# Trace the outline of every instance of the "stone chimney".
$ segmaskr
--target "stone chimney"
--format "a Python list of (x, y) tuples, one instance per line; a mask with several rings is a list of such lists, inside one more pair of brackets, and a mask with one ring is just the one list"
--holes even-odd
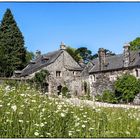
[(37, 50), (36, 50), (35, 54), (35, 58), (37, 58), (41, 55), (41, 51)]
[(124, 67), (128, 67), (130, 62), (130, 51), (129, 50), (130, 44), (126, 43), (128, 44), (124, 44), (123, 49), (124, 47), (123, 59), (123, 63)]
[(99, 58), (99, 70), (104, 70), (105, 62), (106, 53), (104, 48), (99, 48), (98, 54)]
[(61, 41), (60, 48), (62, 50), (66, 50), (66, 45), (62, 42)]

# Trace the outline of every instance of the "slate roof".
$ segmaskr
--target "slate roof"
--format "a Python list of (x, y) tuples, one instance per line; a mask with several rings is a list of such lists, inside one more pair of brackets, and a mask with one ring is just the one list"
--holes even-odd
[[(123, 54), (117, 54), (119, 55), (110, 56), (106, 56), (105, 60), (106, 64), (106, 65), (102, 71), (110, 71), (113, 70), (122, 69), (124, 68), (123, 63)], [(128, 68), (138, 66), (140, 66), (140, 51), (131, 51), (130, 54), (130, 62)], [(89, 73), (100, 72), (101, 72), (101, 70), (99, 68), (99, 58), (95, 59), (91, 62), (95, 65), (90, 69)]]
[[(32, 61), (23, 69), (21, 75), (19, 76), (23, 77), (21, 76), (26, 76), (35, 72), (41, 69), (42, 68), (47, 66), (54, 62), (60, 55), (62, 53), (63, 53), (64, 50), (60, 50), (62, 49), (55, 51), (47, 53), (47, 54), (40, 55), (39, 57)], [(72, 67), (74, 68), (70, 67), (66, 67), (67, 69), (72, 70), (81, 70), (83, 69), (79, 66), (80, 67)]]

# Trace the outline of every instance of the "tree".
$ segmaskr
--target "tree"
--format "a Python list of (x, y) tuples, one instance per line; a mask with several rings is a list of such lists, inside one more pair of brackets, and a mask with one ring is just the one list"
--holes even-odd
[(27, 65), (30, 61), (31, 60), (35, 57), (33, 52), (26, 51), (26, 60), (25, 65)]
[(66, 51), (72, 56), (75, 61), (79, 62), (82, 58), (79, 53), (77, 53), (75, 48), (69, 47), (67, 47)]
[(134, 50), (135, 51), (140, 50), (140, 37), (137, 37), (137, 38), (130, 42), (130, 50)]
[(0, 27), (0, 62), (0, 76), (5, 76), (7, 77), (12, 76), (14, 70), (19, 70), (23, 69), (26, 63), (26, 49), (24, 46), (24, 38), (12, 14), (10, 9), (7, 9), (3, 17)]
[(115, 83), (115, 95), (120, 102), (121, 100), (128, 103), (128, 102), (132, 102), (136, 94), (138, 94), (140, 91), (140, 87), (139, 89), (140, 85), (140, 81), (136, 79), (136, 77), (132, 75), (126, 74), (124, 75), (120, 77), (119, 77)]
[(88, 61), (93, 59), (92, 52), (93, 51), (89, 50), (85, 47), (81, 47), (77, 49), (75, 53), (77, 54), (81, 54), (80, 55), (82, 58), (84, 62), (85, 63), (90, 62)]

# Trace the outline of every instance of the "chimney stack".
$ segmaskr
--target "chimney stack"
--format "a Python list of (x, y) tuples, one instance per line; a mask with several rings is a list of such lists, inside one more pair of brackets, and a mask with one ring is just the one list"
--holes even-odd
[(126, 43), (125, 45), (124, 43), (123, 49), (124, 47), (123, 60), (124, 67), (128, 67), (130, 62), (130, 54), (129, 47), (130, 49), (130, 44)]
[(41, 51), (37, 50), (36, 49), (35, 58), (39, 58), (37, 57), (41, 56)]
[(66, 50), (66, 45), (62, 42), (61, 41), (60, 48), (62, 50)]
[(99, 48), (98, 54), (99, 58), (99, 70), (104, 70), (105, 62), (106, 53), (104, 48)]

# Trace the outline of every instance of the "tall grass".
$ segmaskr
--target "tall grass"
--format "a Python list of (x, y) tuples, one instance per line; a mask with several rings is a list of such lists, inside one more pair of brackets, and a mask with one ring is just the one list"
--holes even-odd
[(140, 137), (140, 110), (136, 109), (105, 108), (87, 107), (81, 105), (80, 107), (68, 104), (56, 98), (51, 98), (39, 92), (25, 84), (20, 84), (15, 87), (13, 86), (11, 87), (7, 85), (0, 85), (0, 137), (3, 138), (95, 138), (118, 137), (116, 138), (123, 137)]

